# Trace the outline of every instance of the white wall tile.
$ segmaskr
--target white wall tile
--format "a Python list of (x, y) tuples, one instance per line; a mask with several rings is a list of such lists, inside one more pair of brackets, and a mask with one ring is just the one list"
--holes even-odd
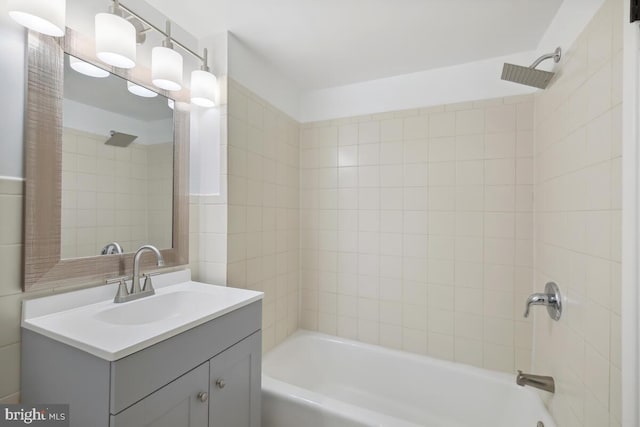
[[(620, 106), (619, 88), (613, 88), (621, 78), (621, 72), (612, 53), (622, 49), (622, 41), (612, 36), (622, 28), (618, 1), (609, 0), (605, 2), (571, 49), (575, 52), (566, 64), (560, 64), (561, 77), (546, 90), (536, 95), (534, 103), (535, 162), (532, 168), (528, 159), (516, 164), (516, 182), (524, 184), (533, 176), (535, 240), (537, 250), (534, 267), (534, 285), (539, 289), (545, 281), (556, 280), (569, 299), (567, 310), (560, 322), (550, 322), (542, 316), (535, 316), (533, 359), (537, 370), (554, 373), (557, 389), (550, 408), (560, 427), (575, 425), (596, 426), (620, 425), (618, 399), (620, 392), (617, 364), (619, 360), (620, 338), (616, 310), (620, 301), (620, 276), (613, 272), (617, 262), (613, 253), (619, 253), (621, 229), (612, 226), (613, 218), (618, 217), (620, 210), (617, 193), (620, 187), (620, 169), (614, 166), (620, 159), (619, 140), (622, 127), (618, 115)], [(516, 190), (516, 208), (524, 213), (529, 204), (527, 193)], [(526, 153), (530, 135), (519, 132), (517, 149)], [(518, 216), (517, 223), (529, 222), (529, 218)], [(554, 357), (559, 351), (566, 355), (562, 358)]]
[(372, 121), (370, 122), (360, 123), (358, 129), (358, 141), (360, 144), (375, 143), (380, 141), (380, 123), (377, 121)]

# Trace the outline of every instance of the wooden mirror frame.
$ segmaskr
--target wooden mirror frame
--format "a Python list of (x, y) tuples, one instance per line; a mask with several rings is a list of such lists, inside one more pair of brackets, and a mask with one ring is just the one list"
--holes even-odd
[[(102, 284), (106, 278), (131, 274), (134, 253), (70, 259), (61, 259), (61, 208), (64, 57), (66, 53), (108, 70), (112, 73), (142, 86), (148, 86), (151, 79), (149, 70), (139, 66), (132, 70), (125, 70), (106, 66), (96, 59), (94, 40), (67, 28), (65, 38), (57, 39), (29, 30), (27, 61), (28, 65), (26, 110), (25, 117), (25, 150), (26, 164), (24, 254), (24, 291), (59, 287)], [(174, 267), (188, 264), (189, 238), (188, 210), (189, 142), (190, 120), (188, 91), (169, 92), (153, 90), (175, 100), (174, 121), (173, 239), (173, 248), (161, 250), (165, 261), (165, 268)], [(143, 264), (149, 268), (157, 268), (149, 255), (143, 257)]]

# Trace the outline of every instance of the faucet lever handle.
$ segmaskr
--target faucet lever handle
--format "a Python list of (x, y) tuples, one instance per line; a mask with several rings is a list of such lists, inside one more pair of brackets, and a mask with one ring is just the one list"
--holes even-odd
[(115, 299), (114, 297), (114, 302), (121, 302), (125, 297), (129, 295), (129, 292), (127, 288), (126, 283), (127, 277), (125, 276), (114, 278), (105, 280), (107, 284), (119, 283), (118, 289)]
[(109, 278), (105, 280), (106, 285), (107, 284), (110, 284), (119, 283), (128, 279), (130, 277), (126, 276), (118, 276), (120, 277)]
[(155, 295), (155, 291), (152, 284), (152, 280), (151, 277), (158, 274), (158, 273), (148, 273), (143, 275), (145, 279), (144, 282), (142, 289), (143, 292), (148, 292)]

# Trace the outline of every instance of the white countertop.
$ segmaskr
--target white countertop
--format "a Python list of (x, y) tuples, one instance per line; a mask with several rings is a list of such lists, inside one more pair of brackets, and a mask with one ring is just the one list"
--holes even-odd
[(115, 361), (187, 330), (262, 299), (264, 293), (247, 290), (207, 284), (191, 281), (188, 273), (178, 272), (154, 277), (155, 295), (126, 303), (116, 304), (112, 302), (118, 285), (105, 286), (23, 301), (22, 327), (87, 352), (108, 361)]

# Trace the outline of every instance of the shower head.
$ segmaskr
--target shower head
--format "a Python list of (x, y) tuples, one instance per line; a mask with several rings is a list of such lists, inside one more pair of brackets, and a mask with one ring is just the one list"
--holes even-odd
[(546, 88), (553, 77), (556, 73), (535, 69), (539, 64), (545, 60), (553, 58), (555, 63), (559, 62), (561, 58), (561, 48), (559, 47), (554, 51), (556, 52), (541, 56), (531, 66), (527, 67), (506, 63), (504, 64), (501, 78), (504, 80), (522, 84), (542, 89)]
[(542, 89), (546, 88), (553, 77), (555, 73), (512, 64), (505, 63), (503, 69), (502, 76), (502, 80), (510, 81)]
[(111, 137), (105, 142), (105, 145), (110, 145), (120, 147), (126, 147), (130, 145), (134, 140), (138, 138), (137, 136), (113, 131), (110, 132)]

